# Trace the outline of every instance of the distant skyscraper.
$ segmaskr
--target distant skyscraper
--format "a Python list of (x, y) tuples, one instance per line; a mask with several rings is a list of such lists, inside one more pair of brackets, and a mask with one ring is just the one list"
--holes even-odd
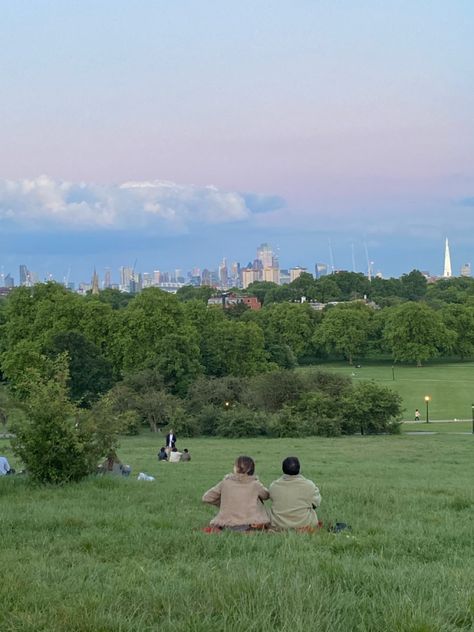
[(26, 265), (22, 264), (19, 267), (19, 275), (20, 285), (23, 286), (30, 286), (31, 284), (31, 276), (29, 271)]
[(443, 276), (444, 278), (448, 278), (452, 277), (452, 273), (451, 262), (448, 238), (446, 238), (445, 242), (445, 246), (444, 267)]
[(103, 285), (104, 289), (112, 288), (111, 287), (112, 285), (111, 272), (110, 268), (106, 268), (105, 270), (104, 279), (104, 283)]
[(219, 280), (219, 285), (223, 288), (227, 288), (228, 284), (228, 271), (226, 259), (227, 258), (223, 258), (218, 270)]
[(316, 279), (318, 279), (328, 274), (328, 268), (327, 264), (323, 263), (316, 263), (315, 266), (315, 275)]
[(466, 277), (470, 277), (471, 275), (471, 264), (469, 263), (465, 263), (461, 268), (461, 276)]
[(271, 247), (268, 243), (262, 243), (257, 250), (257, 260), (261, 261), (262, 268), (269, 268), (273, 267), (274, 261), (274, 255), (273, 251)]
[(133, 272), (132, 268), (128, 267), (120, 267), (120, 289), (127, 292), (130, 291), (130, 285), (133, 278)]

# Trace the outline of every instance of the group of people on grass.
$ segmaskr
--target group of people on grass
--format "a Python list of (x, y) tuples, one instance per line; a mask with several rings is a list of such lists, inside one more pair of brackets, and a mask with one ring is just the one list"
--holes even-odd
[(172, 463), (181, 462), (188, 462), (191, 460), (191, 456), (189, 452), (186, 448), (181, 452), (177, 449), (176, 444), (177, 438), (172, 428), (166, 436), (165, 441), (165, 445), (160, 450), (158, 454), (158, 461), (167, 461)]
[[(318, 488), (312, 481), (300, 475), (300, 463), (297, 457), (289, 456), (282, 461), (282, 476), (271, 484), (268, 489), (261, 483), (255, 473), (255, 464), (253, 458), (246, 456), (239, 456), (235, 461), (233, 472), (205, 493), (202, 498), (203, 502), (219, 507), (219, 512), (211, 521), (207, 531), (219, 531), (223, 529), (238, 531), (264, 530), (270, 528), (277, 530), (292, 529), (306, 531), (315, 530), (319, 525), (315, 509), (321, 504), (321, 496)], [(269, 499), (273, 502), (267, 510), (263, 502)]]

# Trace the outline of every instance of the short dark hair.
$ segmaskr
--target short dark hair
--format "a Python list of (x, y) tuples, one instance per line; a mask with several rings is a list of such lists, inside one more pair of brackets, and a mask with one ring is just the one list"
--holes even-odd
[(289, 475), (298, 475), (300, 471), (300, 463), (298, 457), (291, 456), (284, 459), (282, 463), (282, 469), (284, 474)]
[(184, 451), (184, 453), (188, 453), (188, 449), (185, 448)]

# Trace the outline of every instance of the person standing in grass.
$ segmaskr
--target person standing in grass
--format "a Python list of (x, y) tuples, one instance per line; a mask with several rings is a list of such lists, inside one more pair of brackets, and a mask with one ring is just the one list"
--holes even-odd
[(420, 414), (419, 409), (416, 408), (415, 413), (415, 422), (419, 422), (420, 420)]
[(269, 499), (269, 492), (255, 475), (255, 464), (252, 458), (245, 456), (239, 456), (235, 461), (233, 473), (226, 475), (223, 480), (206, 492), (202, 498), (203, 502), (219, 507), (219, 513), (210, 521), (210, 526), (219, 529), (225, 528), (238, 531), (247, 531), (266, 528), (270, 521), (262, 501)]
[(272, 503), (270, 512), (272, 527), (279, 529), (298, 529), (311, 530), (318, 527), (318, 519), (315, 510), (321, 504), (321, 497), (318, 487), (311, 481), (300, 474), (300, 463), (297, 457), (286, 457), (282, 464), (283, 475), (270, 485), (269, 492)]

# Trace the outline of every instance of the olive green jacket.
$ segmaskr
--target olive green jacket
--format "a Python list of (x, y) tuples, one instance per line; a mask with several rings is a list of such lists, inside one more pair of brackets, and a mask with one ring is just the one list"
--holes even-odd
[(318, 519), (315, 510), (321, 503), (321, 496), (318, 487), (311, 481), (300, 475), (284, 475), (271, 484), (269, 489), (270, 497), (272, 504), (270, 511), (271, 522), (273, 526), (284, 529), (293, 528), (312, 527), (316, 527), (318, 523)]

